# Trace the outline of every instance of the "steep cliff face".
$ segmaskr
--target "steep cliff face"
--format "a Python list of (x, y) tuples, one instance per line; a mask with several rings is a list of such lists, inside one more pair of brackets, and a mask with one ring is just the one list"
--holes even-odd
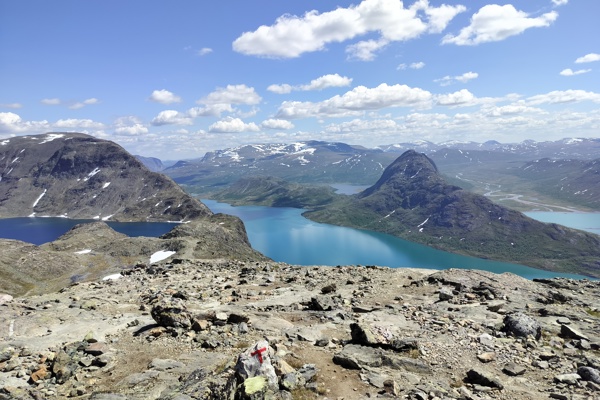
[(17, 137), (0, 141), (0, 217), (35, 216), (63, 216), (71, 218), (90, 218), (102, 220), (129, 221), (184, 221), (213, 214), (206, 206), (188, 195), (171, 180), (163, 175), (149, 171), (142, 163), (115, 143), (78, 133), (50, 133), (43, 135)]
[(484, 196), (474, 194), (445, 182), (431, 159), (410, 149), (388, 166), (376, 184), (356, 196), (342, 202), (334, 203), (316, 211), (304, 213), (307, 217), (322, 222), (355, 227), (383, 232), (445, 250), (481, 257), (519, 263), (547, 269), (577, 272), (600, 277), (600, 237), (595, 235), (554, 224), (544, 224), (517, 212), (496, 204)]

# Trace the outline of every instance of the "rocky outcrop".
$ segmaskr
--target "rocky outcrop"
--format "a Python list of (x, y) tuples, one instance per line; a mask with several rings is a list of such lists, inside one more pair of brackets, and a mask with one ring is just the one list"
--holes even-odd
[[(594, 399), (600, 395), (600, 341), (600, 282), (586, 280), (546, 279), (535, 282), (512, 275), (455, 269), (443, 271), (365, 267), (300, 267), (264, 261), (177, 259), (141, 264), (122, 270), (120, 279), (76, 283), (57, 292), (34, 296), (6, 298), (0, 306), (0, 398), (23, 399), (48, 398), (117, 399), (184, 399), (401, 398), (413, 400), (456, 399)], [(330, 307), (315, 308), (314, 299), (328, 297)]]
[(63, 216), (68, 218), (125, 221), (187, 221), (213, 214), (202, 203), (187, 194), (169, 178), (161, 174), (152, 172), (137, 159), (113, 142), (78, 133), (49, 133), (42, 135), (16, 137), (4, 140), (0, 148), (0, 217), (39, 216)]
[(159, 238), (145, 237), (129, 237), (115, 231), (104, 222), (96, 222), (77, 225), (53, 242), (38, 246), (15, 240), (0, 240), (0, 293), (6, 293), (10, 295), (39, 294), (58, 290), (72, 283), (100, 279), (108, 275), (120, 273), (138, 264), (149, 263), (153, 255), (164, 254), (171, 258), (186, 258), (217, 259), (231, 257), (242, 260), (266, 260), (267, 258), (251, 248), (243, 223), (236, 217), (218, 214), (175, 226), (171, 231)]

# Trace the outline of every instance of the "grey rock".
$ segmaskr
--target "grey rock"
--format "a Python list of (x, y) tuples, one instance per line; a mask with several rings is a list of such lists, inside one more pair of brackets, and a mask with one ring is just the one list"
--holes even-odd
[(589, 338), (574, 327), (566, 325), (561, 325), (561, 334), (562, 336), (567, 338), (578, 339), (589, 340)]
[(516, 314), (507, 315), (504, 319), (504, 325), (503, 330), (508, 333), (518, 337), (526, 337), (530, 335), (537, 339), (541, 339), (541, 327), (539, 323), (534, 319), (526, 314), (520, 313), (514, 313)]
[(321, 288), (321, 293), (323, 294), (327, 294), (335, 292), (337, 290), (337, 286), (335, 283), (331, 283), (333, 284), (330, 284)]
[(575, 385), (581, 378), (581, 376), (575, 373), (572, 373), (568, 374), (561, 374), (554, 377), (555, 382), (565, 383), (571, 385)]
[(597, 369), (590, 367), (585, 366), (583, 367), (578, 368), (577, 373), (581, 378), (581, 379), (585, 381), (589, 381), (593, 382), (597, 384), (600, 384), (600, 371)]
[(180, 299), (174, 298), (163, 298), (158, 301), (158, 303), (153, 305), (151, 312), (151, 316), (156, 322), (158, 324), (165, 327), (171, 327), (188, 329), (192, 327), (191, 319), (191, 315), (187, 310), (186, 306)]
[(180, 368), (184, 366), (184, 364), (178, 361), (170, 359), (162, 359), (156, 358), (151, 361), (149, 368), (159, 371), (166, 371), (168, 370)]
[(315, 364), (306, 364), (301, 367), (298, 371), (302, 376), (305, 382), (312, 382), (318, 372), (318, 370)]
[(290, 391), (292, 391), (299, 387), (303, 387), (306, 382), (303, 376), (296, 371), (295, 372), (287, 373), (281, 377), (280, 386), (283, 389)]
[(352, 344), (347, 344), (340, 353), (334, 355), (333, 360), (335, 363), (349, 369), (361, 369), (376, 368), (384, 366), (394, 369), (423, 374), (429, 374), (431, 371), (427, 364), (420, 360), (406, 357), (402, 357), (393, 351), (377, 348)]
[(333, 360), (334, 363), (348, 369), (361, 369), (367, 367), (380, 367), (383, 365), (383, 361), (380, 352), (372, 348), (359, 345), (349, 344), (344, 347), (340, 353), (334, 355)]
[(329, 311), (333, 310), (336, 306), (335, 302), (331, 296), (322, 295), (318, 295), (311, 298), (311, 301), (309, 307), (311, 310), (318, 311)]
[(451, 288), (446, 287), (442, 287), (439, 291), (439, 300), (442, 301), (448, 301), (453, 299), (454, 297), (454, 295)]
[(493, 388), (502, 389), (504, 388), (504, 386), (497, 377), (489, 375), (487, 372), (473, 369), (472, 369), (467, 372), (467, 380), (471, 383)]
[(505, 365), (502, 370), (504, 373), (510, 376), (518, 376), (522, 375), (526, 372), (526, 368), (522, 366), (512, 362), (510, 362)]
[(406, 351), (418, 349), (418, 340), (414, 338), (404, 338), (399, 336), (398, 333), (387, 327), (383, 327), (371, 324), (362, 323), (353, 323), (350, 325), (352, 341), (353, 343), (363, 345), (388, 348), (397, 351)]
[(246, 380), (253, 377), (262, 376), (267, 380), (269, 386), (276, 387), (278, 382), (277, 376), (271, 361), (274, 352), (273, 351), (266, 340), (262, 340), (247, 349), (239, 355), (235, 368), (236, 373), (241, 380)]

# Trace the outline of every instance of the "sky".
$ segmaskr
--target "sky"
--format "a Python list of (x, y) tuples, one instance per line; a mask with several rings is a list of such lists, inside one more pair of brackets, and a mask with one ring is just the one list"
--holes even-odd
[(324, 140), (374, 147), (380, 145), (428, 140), (435, 143), (462, 141), (515, 143), (529, 139), (540, 141), (575, 137), (600, 138), (600, 0), (457, 1), (397, 0), (330, 1), (318, 0), (233, 0), (211, 1), (181, 0), (0, 0), (0, 139), (50, 132), (81, 132), (118, 143), (133, 154), (172, 160), (201, 158), (206, 152), (249, 144)]

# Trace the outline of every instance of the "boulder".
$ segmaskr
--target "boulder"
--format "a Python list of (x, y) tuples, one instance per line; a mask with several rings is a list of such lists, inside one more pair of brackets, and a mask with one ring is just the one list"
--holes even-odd
[(504, 387), (498, 378), (490, 375), (484, 371), (472, 369), (467, 372), (467, 382), (471, 383), (498, 389), (503, 389)]
[(526, 337), (530, 335), (534, 337), (536, 340), (541, 338), (541, 327), (539, 323), (534, 319), (526, 314), (520, 313), (514, 313), (516, 314), (507, 315), (504, 319), (504, 325), (503, 330), (509, 334), (511, 334), (517, 337)]
[(582, 380), (586, 381), (590, 381), (596, 383), (596, 384), (600, 384), (600, 371), (597, 369), (591, 367), (587, 367), (583, 366), (585, 367), (581, 367), (577, 370), (577, 374), (581, 377)]
[(590, 340), (587, 336), (583, 334), (575, 328), (571, 326), (563, 324), (562, 326), (561, 324), (561, 334), (562, 336), (568, 338), (577, 339)]
[(239, 355), (235, 368), (236, 374), (241, 381), (245, 381), (249, 378), (260, 376), (266, 378), (269, 386), (277, 388), (278, 380), (271, 359), (274, 353), (266, 340), (262, 340), (247, 349)]
[(418, 341), (414, 338), (403, 338), (396, 332), (389, 327), (386, 327), (362, 323), (354, 323), (350, 324), (352, 341), (353, 343), (368, 346), (388, 348), (398, 352), (418, 349)]
[(187, 310), (185, 304), (180, 299), (174, 298), (161, 298), (152, 308), (151, 315), (158, 325), (165, 327), (171, 327), (187, 329), (191, 328), (192, 324), (192, 319), (191, 315)]

